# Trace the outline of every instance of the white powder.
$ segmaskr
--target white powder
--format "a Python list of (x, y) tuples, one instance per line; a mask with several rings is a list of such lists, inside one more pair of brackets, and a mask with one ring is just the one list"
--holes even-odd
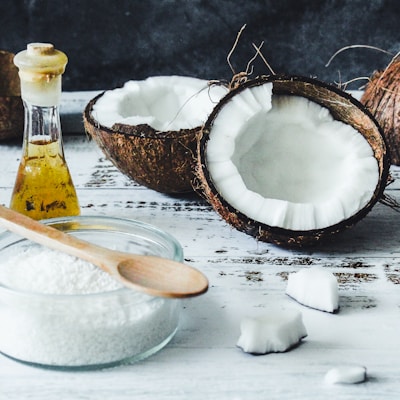
[(39, 246), (26, 247), (20, 252), (14, 254), (3, 263), (0, 269), (0, 283), (11, 288), (26, 291), (47, 294), (84, 294), (104, 292), (119, 289), (122, 285), (105, 272), (92, 264), (67, 254), (43, 248)]
[[(10, 248), (6, 259), (1, 260), (0, 273), (0, 351), (9, 356), (22, 361), (46, 366), (71, 368), (107, 366), (116, 364), (124, 360), (139, 359), (151, 354), (166, 344), (176, 331), (179, 317), (179, 308), (176, 300), (152, 297), (124, 288), (119, 290), (120, 284), (95, 266), (72, 257), (37, 246), (18, 246), (17, 250)], [(9, 288), (20, 290), (23, 292), (11, 290)]]

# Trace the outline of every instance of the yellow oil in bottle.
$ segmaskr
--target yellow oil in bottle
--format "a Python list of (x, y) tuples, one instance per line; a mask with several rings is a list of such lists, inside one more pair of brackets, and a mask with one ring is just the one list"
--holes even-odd
[(76, 193), (63, 152), (62, 134), (58, 107), (61, 99), (61, 78), (68, 60), (67, 56), (49, 43), (29, 43), (26, 50), (18, 53), (14, 58), (14, 62), (19, 69), (19, 73), (21, 84), (21, 96), (24, 104), (25, 116), (24, 136), (22, 156), (18, 170), (13, 192), (11, 198), (10, 207), (37, 220), (50, 218), (76, 215), (81, 214)]
[(63, 155), (60, 151), (60, 144), (57, 140), (52, 142), (46, 141), (27, 142), (27, 148), (20, 163), (12, 196), (10, 207), (37, 220), (42, 219), (64, 216), (69, 216), (81, 214), (75, 188), (72, 181), (69, 170)]

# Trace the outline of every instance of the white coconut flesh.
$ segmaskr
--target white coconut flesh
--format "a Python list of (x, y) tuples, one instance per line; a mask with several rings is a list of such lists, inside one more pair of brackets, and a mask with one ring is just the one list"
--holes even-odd
[(220, 195), (233, 207), (247, 217), (270, 226), (303, 231), (326, 228), (349, 218), (363, 208), (371, 199), (379, 181), (379, 168), (371, 147), (361, 133), (349, 125), (334, 119), (327, 108), (300, 96), (272, 94), (272, 82), (245, 89), (231, 98), (220, 110), (212, 125), (206, 151), (206, 165), (212, 181)]
[(127, 81), (123, 87), (107, 91), (94, 103), (92, 110), (92, 117), (102, 125), (111, 128), (116, 123), (131, 125), (147, 124), (156, 130), (162, 132), (196, 128), (202, 126), (216, 104), (226, 94), (227, 89), (221, 86), (210, 86), (208, 81), (196, 78), (177, 76), (159, 76), (140, 81)]

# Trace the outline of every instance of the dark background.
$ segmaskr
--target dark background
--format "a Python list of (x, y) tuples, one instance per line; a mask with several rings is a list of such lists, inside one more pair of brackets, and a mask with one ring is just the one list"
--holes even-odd
[[(333, 54), (344, 46), (355, 45), (375, 46), (396, 54), (400, 49), (400, 2), (396, 0), (230, 0), (52, 0), (0, 0), (0, 49), (17, 52), (25, 48), (27, 43), (37, 41), (51, 42), (70, 57), (63, 81), (65, 91), (112, 89), (131, 79), (141, 79), (154, 75), (186, 75), (209, 79), (230, 79), (232, 75), (226, 59), (241, 26), (248, 24), (231, 59), (236, 72), (243, 71), (254, 53), (252, 43), (259, 44), (266, 41), (261, 51), (275, 72), (311, 76), (330, 82), (338, 82), (371, 75), (374, 70), (384, 68), (393, 56), (365, 48), (347, 50), (339, 54), (328, 67), (324, 67)], [(259, 59), (255, 64), (254, 75), (270, 72)], [(358, 81), (355, 88), (360, 87), (364, 82)]]

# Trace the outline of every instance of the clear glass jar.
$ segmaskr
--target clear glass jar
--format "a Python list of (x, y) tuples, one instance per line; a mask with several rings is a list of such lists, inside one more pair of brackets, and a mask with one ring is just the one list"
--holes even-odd
[[(149, 356), (164, 347), (174, 335), (178, 327), (180, 311), (180, 300), (149, 296), (126, 288), (95, 294), (69, 295), (47, 294), (26, 292), (2, 285), (0, 281), (0, 352), (13, 359), (44, 368), (76, 370), (104, 368), (137, 361)], [(183, 262), (183, 253), (180, 244), (170, 235), (153, 226), (134, 221), (102, 217), (87, 217), (77, 216), (46, 220), (45, 223), (81, 238), (103, 246), (122, 251), (160, 256)], [(6, 259), (27, 246), (40, 246), (9, 232), (0, 233), (0, 269)]]

